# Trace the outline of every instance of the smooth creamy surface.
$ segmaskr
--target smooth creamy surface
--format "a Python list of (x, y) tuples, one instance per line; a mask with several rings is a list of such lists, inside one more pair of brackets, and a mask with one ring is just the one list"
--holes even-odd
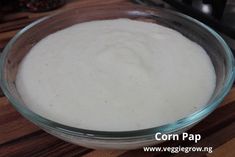
[(178, 120), (190, 114), (206, 104), (212, 94), (215, 87), (215, 74), (213, 66), (209, 58), (204, 49), (174, 30), (155, 24), (125, 19), (97, 21), (78, 24), (48, 36), (33, 47), (29, 53), (22, 62), (17, 75), (16, 85), (25, 103), (35, 112), (52, 120), (71, 126), (87, 129), (111, 131), (116, 131), (133, 130), (154, 127)]

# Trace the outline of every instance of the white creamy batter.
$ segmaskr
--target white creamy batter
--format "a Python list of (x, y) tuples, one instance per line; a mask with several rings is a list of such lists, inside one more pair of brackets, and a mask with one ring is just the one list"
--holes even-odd
[(115, 20), (94, 21), (75, 25), (50, 35), (42, 40), (32, 48), (22, 62), (17, 75), (16, 85), (26, 105), (35, 112), (47, 118), (67, 125), (86, 129), (110, 131), (120, 131), (141, 129), (154, 127), (175, 121), (192, 113), (207, 103), (211, 96), (215, 87), (215, 82), (216, 78), (213, 66), (210, 59), (204, 49), (194, 42), (191, 41), (176, 31), (156, 24), (125, 19), (117, 19)]

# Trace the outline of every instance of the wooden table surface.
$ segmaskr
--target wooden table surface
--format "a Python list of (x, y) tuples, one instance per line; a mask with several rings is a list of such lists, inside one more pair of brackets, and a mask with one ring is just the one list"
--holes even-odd
[[(190, 130), (189, 133), (200, 133), (202, 136), (202, 140), (197, 144), (187, 141), (169, 142), (159, 145), (162, 146), (208, 146), (213, 147), (213, 154), (203, 153), (190, 153), (186, 154), (182, 153), (176, 154), (153, 152), (145, 152), (141, 149), (128, 151), (110, 150), (93, 150), (68, 143), (61, 140), (48, 134), (24, 118), (12, 107), (4, 96), (0, 94), (0, 157), (35, 157), (33, 156), (42, 157), (70, 157), (74, 156), (93, 157), (163, 157), (183, 157), (188, 156), (195, 157), (235, 157), (235, 86), (234, 86), (219, 108), (204, 120)], [(118, 3), (127, 4), (132, 4), (127, 0), (110, 0), (106, 1), (100, 0), (70, 0), (67, 4), (58, 10), (44, 13), (35, 13), (21, 12), (8, 14), (2, 17), (0, 21), (0, 48), (3, 48), (8, 41), (23, 27), (39, 18), (58, 11), (59, 10), (63, 10), (82, 7), (86, 6)]]

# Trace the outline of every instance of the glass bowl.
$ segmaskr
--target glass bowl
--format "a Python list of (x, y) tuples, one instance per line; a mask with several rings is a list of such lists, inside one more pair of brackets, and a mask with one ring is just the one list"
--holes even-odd
[[(181, 133), (194, 125), (211, 113), (220, 103), (229, 91), (234, 81), (234, 58), (229, 48), (222, 38), (217, 33), (207, 26), (192, 18), (182, 14), (163, 9), (153, 9), (140, 6), (130, 5), (131, 6), (111, 5), (109, 6), (99, 6), (69, 10), (50, 16), (41, 19), (29, 25), (19, 32), (6, 46), (1, 57), (0, 65), (1, 87), (4, 93), (14, 107), (26, 118), (47, 132), (64, 140), (72, 143), (91, 148), (101, 149), (133, 149), (162, 142), (154, 140), (156, 132), (167, 133)], [(95, 20), (116, 19), (118, 18), (126, 18), (148, 22), (156, 23), (171, 28), (180, 32), (188, 38), (196, 42), (204, 48), (213, 62), (216, 74), (216, 87), (212, 96), (207, 104), (194, 113), (172, 123), (161, 126), (157, 126), (153, 128), (148, 128), (141, 130), (119, 132), (101, 131), (70, 127), (48, 119), (37, 114), (30, 110), (23, 102), (15, 86), (15, 80), (18, 67), (23, 58), (36, 43), (46, 36), (52, 33), (75, 24)]]

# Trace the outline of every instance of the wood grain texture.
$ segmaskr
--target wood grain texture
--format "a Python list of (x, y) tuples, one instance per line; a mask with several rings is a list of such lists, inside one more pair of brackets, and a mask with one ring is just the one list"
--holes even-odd
[(220, 157), (224, 156), (229, 157), (235, 157), (235, 148), (234, 150), (235, 146), (235, 138), (233, 138), (233, 139), (228, 142), (227, 142), (224, 144), (215, 149), (213, 154), (207, 154), (208, 157)]
[(0, 145), (4, 143), (8, 142), (35, 132), (40, 130), (38, 127), (31, 123), (20, 115), (9, 103), (5, 97), (1, 97), (3, 98), (0, 98)]
[(20, 29), (15, 29), (17, 30), (13, 30), (0, 33), (0, 47), (1, 49), (4, 48), (4, 47), (7, 43)]
[[(165, 146), (213, 146), (215, 150), (211, 155), (206, 152), (198, 153), (190, 153), (186, 154), (182, 153), (176, 154), (156, 152), (145, 152), (141, 149), (128, 151), (110, 150), (93, 150), (71, 144), (63, 141), (46, 133), (20, 115), (9, 103), (5, 97), (0, 97), (0, 157), (58, 157), (72, 157), (76, 156), (91, 157), (183, 157), (187, 156), (194, 157), (217, 157), (222, 155), (226, 157), (234, 156), (235, 120), (235, 88), (234, 86), (230, 92), (217, 110), (197, 125), (188, 131), (190, 133), (200, 133), (203, 139), (198, 144), (188, 141), (172, 141), (157, 145), (162, 147)], [(9, 14), (3, 17), (2, 17), (0, 25), (0, 48), (3, 48), (10, 39), (22, 28), (28, 24), (44, 16), (63, 10), (98, 5), (106, 5), (120, 3), (124, 5), (132, 3), (127, 0), (111, 0), (107, 1), (97, 0), (68, 0), (68, 3), (63, 7), (54, 11), (42, 13), (35, 13), (21, 12)]]
[(65, 142), (42, 131), (37, 131), (39, 132), (34, 133), (23, 138), (6, 143), (1, 145), (0, 150), (0, 157), (3, 157), (26, 156), (30, 157), (35, 156), (39, 156), (43, 157), (50, 156), (50, 157), (55, 156), (65, 156), (63, 155), (70, 156), (75, 156), (82, 155), (92, 150), (75, 145)]
[(82, 156), (85, 157), (96, 157), (100, 156), (105, 157), (115, 157), (119, 156), (127, 151), (117, 150), (96, 150), (92, 151)]

